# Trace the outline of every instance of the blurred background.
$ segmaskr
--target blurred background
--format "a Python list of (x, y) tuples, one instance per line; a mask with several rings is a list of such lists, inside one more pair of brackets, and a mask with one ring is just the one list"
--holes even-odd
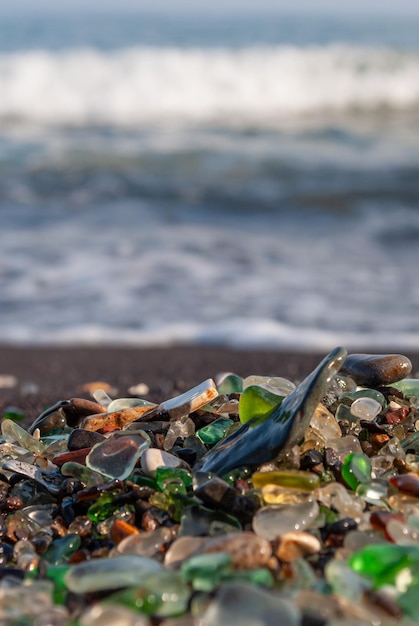
[(419, 349), (419, 6), (414, 2), (288, 2), (212, 0), (210, 8), (184, 0), (100, 2), (72, 0), (11, 3), (0, 0), (0, 342), (16, 344), (63, 343), (137, 344), (196, 343), (325, 350), (336, 345)]

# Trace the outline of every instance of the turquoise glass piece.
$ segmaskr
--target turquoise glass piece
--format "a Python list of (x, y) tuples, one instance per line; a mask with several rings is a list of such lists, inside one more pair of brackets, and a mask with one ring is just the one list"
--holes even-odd
[(240, 376), (230, 373), (225, 376), (217, 386), (217, 388), (219, 395), (225, 395), (233, 393), (241, 393), (243, 390), (243, 380)]
[(223, 552), (218, 552), (207, 554), (201, 554), (190, 558), (182, 564), (180, 571), (186, 582), (190, 582), (195, 590), (209, 592), (217, 587), (231, 568), (232, 557), (229, 553)]
[(350, 453), (346, 457), (341, 469), (342, 476), (349, 487), (355, 491), (360, 484), (370, 482), (372, 469), (369, 457), (363, 453)]
[(271, 572), (266, 568), (257, 568), (259, 569), (250, 570), (236, 571), (226, 577), (226, 579), (231, 580), (235, 580), (248, 582), (253, 585), (259, 585), (264, 587), (271, 588), (274, 586), (275, 582), (274, 578)]
[(403, 546), (387, 543), (377, 544), (369, 545), (354, 553), (349, 559), (348, 563), (353, 570), (359, 573), (372, 578), (376, 589), (387, 584), (395, 585), (398, 575), (403, 570), (405, 569), (411, 579), (419, 569), (419, 546)]
[(406, 451), (406, 450), (413, 451), (414, 454), (419, 454), (419, 431), (416, 431), (411, 434), (405, 438), (401, 440), (401, 444), (402, 448)]
[(393, 382), (390, 386), (395, 388), (402, 392), (406, 397), (410, 397), (414, 396), (419, 397), (419, 379), (406, 378), (398, 382), (394, 383)]
[(241, 423), (245, 423), (253, 419), (258, 423), (262, 423), (269, 415), (270, 413), (282, 403), (284, 397), (271, 392), (257, 385), (251, 385), (244, 390), (240, 397), (239, 404), (239, 416)]
[(196, 435), (201, 442), (209, 446), (214, 445), (220, 441), (225, 435), (229, 427), (234, 423), (232, 419), (226, 418), (219, 418), (210, 424), (200, 429), (196, 433)]
[(44, 554), (43, 557), (46, 561), (52, 565), (61, 565), (67, 563), (68, 559), (78, 550), (81, 544), (81, 539), (79, 535), (70, 533), (62, 537), (53, 541), (53, 542)]
[(239, 429), (227, 437), (201, 459), (195, 468), (205, 472), (213, 472), (221, 476), (238, 467), (258, 465), (276, 459), (285, 446), (291, 447), (302, 438), (309, 424), (315, 410), (327, 391), (333, 378), (340, 368), (347, 354), (346, 350), (342, 348), (337, 348), (328, 354), (312, 373), (273, 410), (264, 422), (260, 424), (251, 420), (242, 425)]

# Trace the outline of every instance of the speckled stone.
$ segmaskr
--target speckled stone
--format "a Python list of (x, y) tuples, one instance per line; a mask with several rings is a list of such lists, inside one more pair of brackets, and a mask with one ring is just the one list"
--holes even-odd
[(236, 533), (229, 533), (207, 540), (202, 549), (202, 553), (223, 552), (227, 552), (231, 555), (233, 567), (242, 570), (250, 570), (267, 565), (272, 555), (272, 547), (270, 542), (265, 538), (259, 536), (252, 532), (240, 532)]
[(412, 363), (407, 357), (397, 354), (376, 355), (366, 354), (352, 354), (347, 356), (340, 370), (341, 374), (349, 376), (354, 380), (357, 385), (369, 387), (374, 387), (391, 384), (407, 377), (412, 372)]

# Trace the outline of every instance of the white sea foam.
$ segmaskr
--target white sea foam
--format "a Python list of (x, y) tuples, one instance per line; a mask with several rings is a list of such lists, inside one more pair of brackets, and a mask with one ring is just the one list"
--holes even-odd
[(260, 126), (280, 123), (283, 119), (332, 111), (363, 111), (417, 109), (419, 105), (419, 53), (383, 48), (352, 47), (347, 44), (299, 48), (290, 46), (253, 47), (238, 49), (151, 48), (141, 47), (108, 51), (77, 49), (52, 53), (47, 51), (27, 51), (0, 55), (0, 118), (52, 125), (69, 124), (87, 124), (138, 125), (163, 122), (253, 124)]

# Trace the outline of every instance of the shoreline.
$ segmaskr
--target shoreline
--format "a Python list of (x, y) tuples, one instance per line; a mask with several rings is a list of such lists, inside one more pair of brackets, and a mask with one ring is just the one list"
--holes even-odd
[[(58, 401), (77, 396), (90, 398), (90, 392), (82, 388), (88, 383), (102, 381), (111, 387), (110, 395), (115, 398), (130, 396), (129, 387), (145, 382), (150, 391), (141, 396), (155, 402), (160, 402), (178, 394), (221, 372), (230, 371), (244, 377), (251, 374), (281, 376), (297, 383), (312, 371), (327, 352), (290, 350), (233, 348), (222, 346), (194, 344), (163, 347), (93, 346), (76, 345), (72, 346), (24, 346), (0, 345), (0, 376), (11, 376), (15, 378), (15, 385), (8, 387), (0, 384), (0, 413), (10, 406), (20, 408), (25, 414), (25, 424), (31, 423), (42, 410)], [(374, 354), (404, 354), (413, 362), (412, 376), (419, 371), (419, 353), (400, 350), (376, 350), (362, 350)]]

